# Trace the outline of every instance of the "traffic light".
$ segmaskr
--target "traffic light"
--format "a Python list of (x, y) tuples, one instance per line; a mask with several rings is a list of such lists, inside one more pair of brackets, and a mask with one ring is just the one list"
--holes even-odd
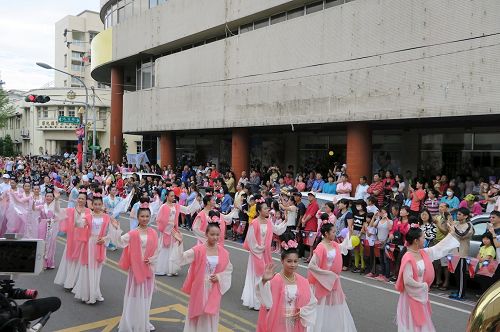
[(25, 101), (27, 102), (38, 103), (46, 103), (50, 101), (50, 97), (49, 96), (37, 95), (29, 95), (25, 97)]

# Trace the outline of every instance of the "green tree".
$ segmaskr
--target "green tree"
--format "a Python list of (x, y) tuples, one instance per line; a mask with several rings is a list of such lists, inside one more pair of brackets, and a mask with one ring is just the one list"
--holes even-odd
[(10, 135), (7, 134), (4, 138), (3, 141), (3, 155), (9, 157), (11, 157), (15, 155), (14, 152), (14, 144)]
[(15, 110), (13, 105), (10, 102), (8, 97), (7, 92), (0, 87), (0, 128), (4, 128), (7, 124), (7, 120), (13, 115)]
[(126, 157), (125, 156), (127, 155), (128, 149), (128, 145), (124, 139), (122, 142), (122, 156)]
[(3, 156), (4, 154), (4, 138), (0, 138), (0, 155)]

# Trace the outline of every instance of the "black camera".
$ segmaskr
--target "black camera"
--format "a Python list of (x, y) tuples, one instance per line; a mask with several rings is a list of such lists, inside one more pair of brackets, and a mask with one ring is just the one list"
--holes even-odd
[[(40, 274), (43, 257), (44, 241), (40, 240), (14, 240), (0, 239), (0, 260), (2, 263), (0, 267), (0, 273), (9, 276), (1, 278), (0, 283), (0, 332), (39, 332), (47, 322), (51, 314), (59, 309), (61, 303), (60, 299), (56, 297), (52, 297), (40, 299), (35, 299), (38, 294), (37, 290), (29, 289), (16, 288), (11, 276), (16, 274), (35, 275)], [(30, 322), (37, 319), (41, 319), (32, 326)], [(14, 300), (29, 300), (19, 304)], [(12, 238), (16, 238), (15, 234), (9, 234)]]

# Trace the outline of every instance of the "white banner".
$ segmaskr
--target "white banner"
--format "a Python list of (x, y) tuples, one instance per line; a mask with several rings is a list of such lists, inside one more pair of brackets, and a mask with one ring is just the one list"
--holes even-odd
[(127, 154), (127, 163), (130, 164), (134, 165), (138, 168), (141, 166), (139, 165), (144, 165), (149, 162), (149, 160), (145, 152), (142, 152), (138, 154)]

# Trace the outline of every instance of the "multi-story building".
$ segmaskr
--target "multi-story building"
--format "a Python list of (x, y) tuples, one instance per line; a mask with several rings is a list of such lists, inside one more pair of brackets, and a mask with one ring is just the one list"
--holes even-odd
[(500, 112), (500, 2), (496, 0), (447, 1), (373, 0), (327, 0), (323, 1), (271, 0), (236, 1), (224, 0), (101, 0), (100, 16), (106, 28), (92, 40), (92, 77), (99, 82), (111, 82), (111, 156), (117, 161), (120, 157), (121, 133), (142, 134), (163, 164), (172, 164), (181, 156), (218, 161), (232, 166), (236, 173), (255, 163), (314, 167), (319, 163), (330, 164), (333, 160), (346, 161), (352, 181), (381, 169), (390, 169), (396, 172), (417, 171), (430, 175), (439, 173), (485, 175), (500, 174), (500, 134), (498, 123)]
[[(76, 151), (77, 140), (75, 130), (77, 125), (58, 121), (60, 116), (73, 117), (78, 117), (86, 100), (85, 90), (78, 80), (68, 75), (55, 71), (54, 87), (24, 91), (9, 91), (9, 97), (15, 108), (15, 115), (9, 119), (6, 127), (0, 130), (0, 135), (10, 134), (15, 144), (16, 151), (25, 154), (60, 154), (66, 152)], [(99, 83), (92, 79), (90, 75), (91, 54), (90, 49), (91, 41), (103, 28), (103, 24), (100, 20), (98, 12), (84, 11), (76, 16), (68, 15), (55, 24), (55, 52), (54, 67), (80, 78), (88, 88), (88, 114), (83, 117), (87, 119), (87, 132), (90, 137), (96, 122), (97, 141), (102, 150), (109, 148), (109, 134), (111, 91), (104, 83)], [(142, 152), (142, 137), (135, 135), (126, 135), (125, 140), (130, 153)], [(26, 103), (23, 98), (29, 94), (50, 96), (51, 101), (44, 104)], [(75, 99), (68, 99), (68, 91), (74, 92)], [(94, 109), (96, 118), (94, 121)]]

